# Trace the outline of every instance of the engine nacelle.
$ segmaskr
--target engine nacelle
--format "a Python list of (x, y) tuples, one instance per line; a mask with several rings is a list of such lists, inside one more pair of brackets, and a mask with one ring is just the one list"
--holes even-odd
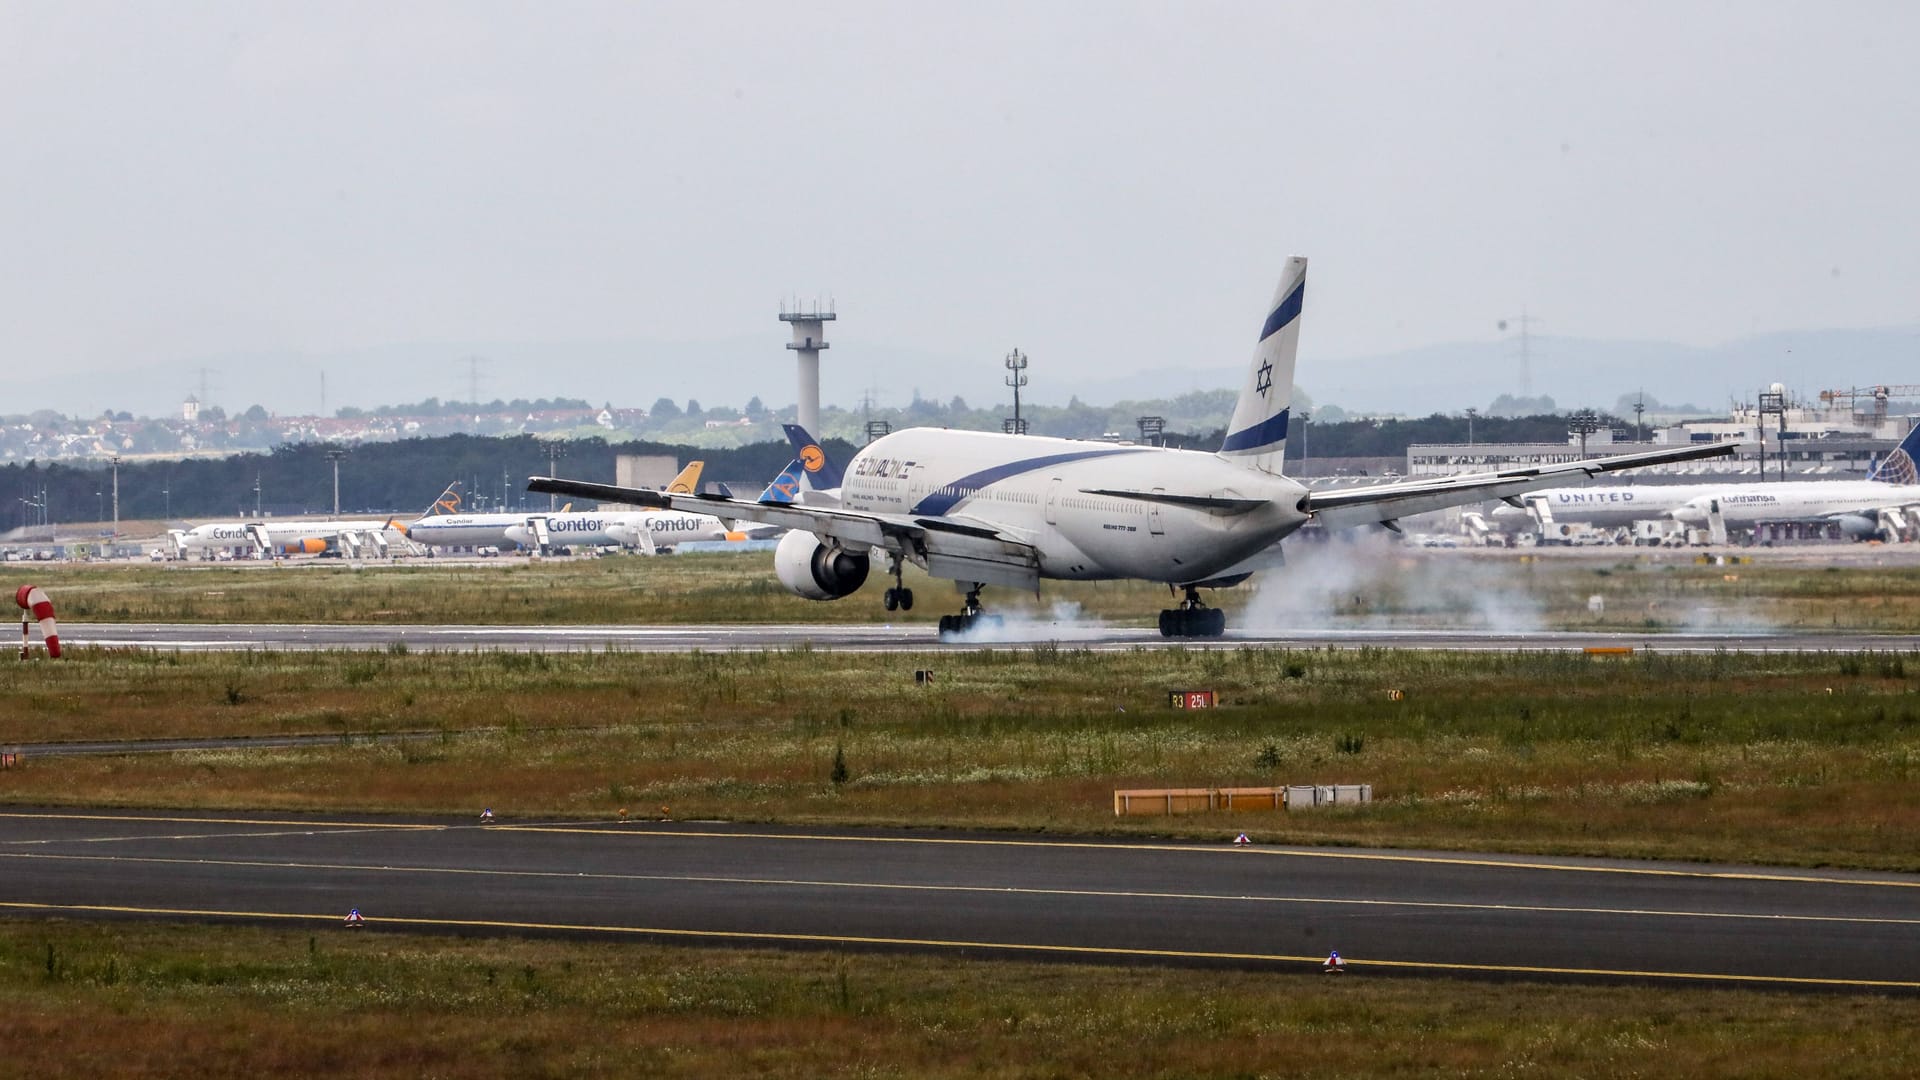
[(816, 600), (840, 599), (858, 590), (866, 580), (870, 569), (870, 556), (864, 551), (857, 552), (826, 546), (812, 533), (792, 530), (783, 537), (776, 548), (775, 559), (776, 574), (781, 583), (799, 596)]
[(1849, 512), (1838, 517), (1837, 522), (1843, 535), (1854, 540), (1866, 540), (1878, 537), (1881, 531), (1881, 525), (1877, 516)]

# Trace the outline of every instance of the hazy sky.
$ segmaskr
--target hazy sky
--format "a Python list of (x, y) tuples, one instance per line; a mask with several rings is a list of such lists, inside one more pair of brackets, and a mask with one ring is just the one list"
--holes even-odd
[[(867, 368), (890, 348), (997, 363), (1016, 344), (1043, 370), (1082, 375), (1236, 364), (1247, 355), (1285, 256), (1313, 259), (1299, 381), (1312, 389), (1315, 364), (1428, 343), (1493, 338), (1496, 321), (1528, 309), (1552, 335), (1716, 343), (1761, 331), (1920, 322), (1920, 7), (1909, 3), (686, 3), (117, 3), (0, 1), (0, 344), (7, 370), (43, 372), (31, 402), (0, 389), (0, 409), (142, 407), (112, 400), (119, 372), (193, 366), (213, 358), (291, 352), (319, 356), (404, 343), (766, 339), (766, 398), (792, 400), (775, 313), (784, 294), (833, 296), (841, 313), (828, 363)], [(560, 392), (595, 398), (589, 375), (492, 370), (488, 396)], [(898, 398), (929, 373), (871, 373)], [(335, 402), (389, 400), (374, 387), (339, 387)]]

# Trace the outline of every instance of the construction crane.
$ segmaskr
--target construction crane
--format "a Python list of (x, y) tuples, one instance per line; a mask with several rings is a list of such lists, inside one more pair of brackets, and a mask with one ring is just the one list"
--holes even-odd
[[(1819, 399), (1824, 405), (1838, 406), (1844, 403), (1856, 417), (1865, 418), (1870, 416), (1876, 422), (1885, 419), (1891, 400), (1920, 398), (1920, 384), (1899, 384), (1824, 390), (1819, 393)], [(1871, 409), (1863, 408), (1863, 403), (1871, 401)]]

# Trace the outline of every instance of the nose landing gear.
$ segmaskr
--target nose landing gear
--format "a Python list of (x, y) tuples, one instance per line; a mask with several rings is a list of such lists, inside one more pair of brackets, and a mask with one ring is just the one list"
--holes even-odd
[(1185, 586), (1185, 597), (1178, 608), (1161, 610), (1159, 617), (1159, 629), (1163, 637), (1221, 637), (1225, 629), (1225, 612), (1207, 607), (1201, 599), (1196, 586)]

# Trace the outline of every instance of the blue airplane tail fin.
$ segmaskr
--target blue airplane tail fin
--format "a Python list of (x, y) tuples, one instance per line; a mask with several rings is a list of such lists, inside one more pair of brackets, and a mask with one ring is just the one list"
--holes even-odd
[(787, 424), (782, 425), (794, 448), (796, 457), (802, 468), (807, 485), (815, 491), (838, 490), (843, 484), (842, 470), (838, 464), (830, 459), (816, 439), (799, 424)]
[(803, 468), (801, 461), (796, 458), (770, 483), (757, 500), (761, 503), (792, 504), (797, 501), (804, 482), (802, 478)]
[(1874, 465), (1867, 476), (1869, 480), (1893, 484), (1912, 485), (1920, 482), (1920, 470), (1916, 470), (1916, 459), (1920, 457), (1920, 425), (1916, 425), (1893, 451)]

